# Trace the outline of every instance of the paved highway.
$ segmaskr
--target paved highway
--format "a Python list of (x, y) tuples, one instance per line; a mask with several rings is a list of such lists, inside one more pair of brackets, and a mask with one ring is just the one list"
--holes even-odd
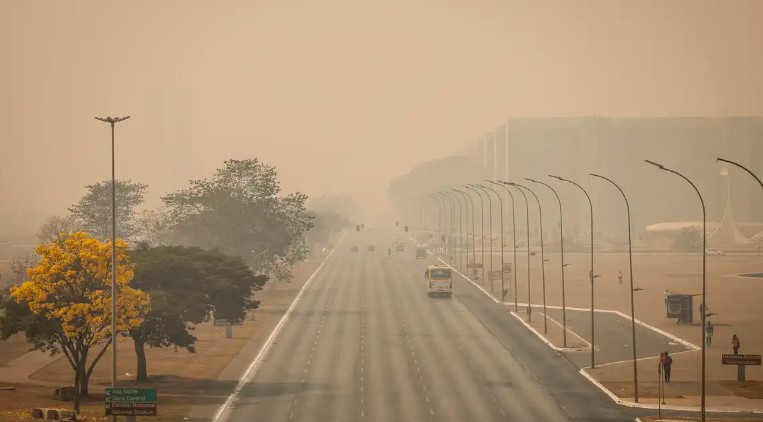
[[(272, 421), (565, 421), (633, 420), (627, 409), (616, 406), (580, 376), (569, 361), (549, 349), (510, 316), (466, 281), (457, 280), (453, 299), (430, 299), (424, 291), (423, 269), (434, 260), (414, 260), (414, 246), (408, 241), (405, 252), (394, 252), (393, 236), (354, 232), (348, 234), (318, 275), (307, 288), (258, 369), (234, 401), (225, 417), (227, 422)], [(369, 242), (377, 245), (376, 252), (365, 251)], [(359, 246), (360, 252), (350, 253), (351, 245)], [(391, 245), (394, 253), (388, 258), (386, 249)]]

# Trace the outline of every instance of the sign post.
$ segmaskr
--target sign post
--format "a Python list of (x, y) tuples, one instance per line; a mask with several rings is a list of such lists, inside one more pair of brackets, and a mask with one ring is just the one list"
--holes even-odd
[(237, 322), (233, 322), (233, 323), (225, 319), (215, 319), (213, 323), (213, 326), (224, 326), (226, 331), (226, 338), (230, 339), (231, 337), (232, 339), (232, 326), (237, 325), (235, 326), (239, 326), (244, 325), (242, 321)]
[(738, 381), (745, 381), (745, 365), (752, 365), (761, 366), (761, 355), (757, 354), (722, 354), (722, 365), (738, 365)]
[(157, 416), (157, 406), (158, 398), (156, 388), (143, 388), (139, 389), (131, 388), (107, 388), (105, 394), (105, 412), (106, 416), (125, 416), (129, 419), (138, 416)]

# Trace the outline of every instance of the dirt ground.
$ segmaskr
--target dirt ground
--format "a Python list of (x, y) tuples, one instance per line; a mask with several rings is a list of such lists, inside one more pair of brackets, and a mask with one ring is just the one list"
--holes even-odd
[[(233, 338), (225, 339), (225, 327), (215, 327), (211, 322), (197, 326), (193, 333), (198, 339), (196, 343), (196, 353), (190, 353), (183, 349), (176, 351), (172, 348), (160, 349), (147, 348), (146, 352), (150, 381), (139, 385), (144, 388), (157, 387), (161, 399), (159, 417), (145, 420), (168, 421), (177, 421), (186, 416), (191, 406), (208, 401), (222, 402), (225, 397), (222, 392), (231, 387), (217, 382), (217, 377), (245, 344), (254, 338), (265, 338), (304, 283), (320, 263), (316, 262), (306, 262), (296, 269), (294, 283), (269, 283), (255, 296), (261, 301), (260, 308), (255, 311), (253, 319), (248, 317), (243, 326), (233, 327)], [(66, 359), (59, 359), (31, 375), (31, 379), (50, 383), (48, 387), (15, 384), (17, 391), (0, 391), (0, 422), (20, 422), (33, 419), (24, 419), (32, 407), (45, 406), (71, 408), (71, 403), (57, 402), (50, 397), (54, 386), (62, 386), (71, 384), (72, 371)], [(91, 396), (83, 408), (88, 421), (107, 420), (103, 412), (103, 389), (110, 385), (111, 361), (108, 351), (95, 368), (90, 384)], [(132, 341), (127, 337), (118, 340), (118, 381), (121, 386), (138, 386), (134, 381), (136, 362)], [(14, 354), (9, 351), (5, 354), (9, 357)], [(0, 343), (4, 348), (8, 345)]]

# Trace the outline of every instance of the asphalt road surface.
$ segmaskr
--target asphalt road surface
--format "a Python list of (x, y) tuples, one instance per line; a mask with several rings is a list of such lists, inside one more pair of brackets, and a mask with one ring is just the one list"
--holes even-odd
[[(415, 260), (413, 244), (407, 242), (405, 252), (395, 252), (393, 236), (352, 232), (337, 246), (337, 250), (306, 290), (258, 369), (232, 404), (224, 419), (229, 422), (270, 421), (566, 421), (608, 421), (633, 420), (632, 410), (617, 406), (581, 376), (573, 364), (543, 344), (499, 305), (495, 304), (468, 282), (457, 279), (453, 298), (427, 298), (422, 271), (435, 259)], [(377, 246), (375, 253), (366, 251), (369, 242)], [(352, 245), (359, 245), (360, 252), (350, 253)], [(392, 257), (387, 256), (387, 247), (393, 248)]]

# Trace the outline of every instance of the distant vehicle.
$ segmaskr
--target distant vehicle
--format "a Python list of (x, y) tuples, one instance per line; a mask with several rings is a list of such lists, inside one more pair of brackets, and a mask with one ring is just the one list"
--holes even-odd
[(417, 247), (416, 253), (415, 255), (416, 259), (423, 258), (421, 259), (426, 259), (427, 255), (427, 252), (425, 248), (419, 247), (418, 249)]
[(353, 252), (354, 253), (359, 251), (359, 247), (356, 245), (351, 247), (351, 252)]
[(401, 244), (396, 245), (396, 251), (400, 252), (404, 251), (404, 244), (400, 243)]
[(446, 267), (432, 265), (427, 267), (425, 271), (425, 276), (427, 293), (429, 297), (441, 296), (452, 297), (452, 272), (450, 268)]
[(367, 250), (368, 251), (370, 252), (375, 251), (375, 245), (368, 245)]
[(725, 256), (726, 254), (725, 252), (717, 249), (706, 248), (706, 254), (712, 256)]

